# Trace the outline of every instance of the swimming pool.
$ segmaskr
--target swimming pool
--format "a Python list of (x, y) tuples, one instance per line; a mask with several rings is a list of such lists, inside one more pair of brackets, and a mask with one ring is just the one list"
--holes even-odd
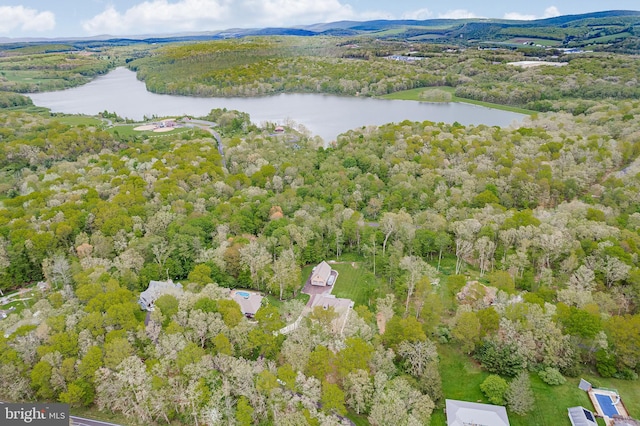
[(595, 393), (595, 396), (601, 408), (604, 415), (612, 419), (614, 415), (618, 415), (619, 413), (610, 396), (608, 395)]
[(236, 294), (245, 299), (248, 299), (250, 297), (250, 293), (249, 292), (241, 291), (237, 291)]

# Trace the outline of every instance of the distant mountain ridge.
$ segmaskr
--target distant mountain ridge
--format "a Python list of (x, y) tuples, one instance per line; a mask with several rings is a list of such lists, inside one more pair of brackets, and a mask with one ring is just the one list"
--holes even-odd
[(307, 36), (329, 35), (340, 36), (374, 36), (375, 38), (414, 41), (425, 41), (460, 44), (469, 43), (493, 43), (514, 44), (522, 40), (536, 44), (555, 45), (570, 47), (579, 47), (593, 44), (622, 43), (631, 39), (636, 40), (640, 34), (640, 11), (624, 10), (610, 10), (583, 14), (569, 15), (526, 21), (489, 18), (457, 19), (343, 21), (288, 27), (267, 28), (236, 28), (217, 31), (151, 35), (115, 36), (106, 35), (75, 38), (71, 37), (50, 39), (44, 38), (26, 38), (20, 39), (0, 38), (0, 49), (5, 50), (32, 44), (58, 43), (63, 42), (78, 48), (92, 47), (107, 44), (163, 43), (181, 41), (196, 41), (253, 36), (278, 35)]

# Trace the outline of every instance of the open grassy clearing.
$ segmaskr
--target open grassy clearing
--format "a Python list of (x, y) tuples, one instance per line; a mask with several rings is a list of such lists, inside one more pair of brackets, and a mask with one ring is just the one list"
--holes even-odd
[(170, 135), (172, 136), (193, 130), (189, 128), (176, 128), (170, 131), (166, 132), (140, 131), (133, 130), (140, 124), (136, 124), (134, 125), (115, 125), (107, 130), (113, 134), (117, 134), (121, 136), (137, 136), (154, 137), (158, 137)]
[(72, 116), (68, 116), (56, 117), (54, 119), (59, 122), (64, 124), (76, 126), (82, 125), (89, 126), (98, 126), (104, 122), (99, 119), (94, 117), (77, 115)]
[(48, 78), (44, 76), (42, 71), (22, 70), (4, 70), (0, 72), (0, 76), (8, 81), (15, 82), (40, 83), (46, 80), (63, 80), (62, 78), (56, 77)]
[(421, 97), (422, 92), (437, 89), (451, 93), (452, 97), (451, 101), (456, 102), (467, 103), (505, 111), (507, 111), (529, 115), (537, 114), (535, 111), (528, 110), (521, 108), (468, 99), (455, 96), (455, 88), (442, 86), (444, 87), (426, 88), (420, 88), (407, 90), (393, 93), (381, 96), (384, 99), (402, 100), (425, 101)]
[(375, 301), (374, 291), (376, 287), (376, 280), (372, 273), (365, 268), (364, 264), (352, 262), (354, 263), (343, 263), (331, 264), (332, 268), (339, 272), (339, 275), (332, 292), (337, 297), (344, 298), (348, 298), (354, 301), (356, 305), (363, 305), (368, 306)]
[[(575, 406), (583, 406), (590, 410), (594, 409), (586, 393), (578, 389), (579, 378), (567, 378), (567, 382), (563, 385), (557, 386), (550, 386), (544, 383), (537, 374), (530, 374), (532, 389), (535, 396), (535, 406), (533, 411), (524, 417), (508, 412), (511, 426), (570, 426), (570, 422), (567, 416), (567, 408)], [(480, 390), (480, 385), (489, 374), (481, 369), (479, 365), (462, 353), (452, 344), (439, 346), (440, 368), (443, 386), (443, 391), (445, 399), (456, 399), (474, 402), (489, 403)], [(637, 417), (640, 412), (640, 388), (635, 381), (597, 378), (588, 374), (581, 377), (591, 382), (594, 386), (617, 389), (631, 415)], [(434, 410), (431, 426), (446, 426), (446, 418), (442, 408)]]
[(557, 40), (528, 37), (517, 37), (512, 39), (507, 40), (506, 43), (522, 44), (526, 42), (529, 43), (531, 42), (545, 46), (557, 46), (561, 45), (561, 42)]

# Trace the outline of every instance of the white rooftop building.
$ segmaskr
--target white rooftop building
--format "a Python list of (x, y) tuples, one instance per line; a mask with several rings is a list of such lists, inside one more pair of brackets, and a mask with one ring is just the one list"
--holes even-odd
[(446, 399), (446, 408), (447, 426), (510, 426), (505, 407), (501, 406)]

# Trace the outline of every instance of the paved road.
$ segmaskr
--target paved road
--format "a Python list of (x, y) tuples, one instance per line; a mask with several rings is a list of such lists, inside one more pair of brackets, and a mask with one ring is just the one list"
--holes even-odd
[(212, 122), (203, 120), (193, 119), (190, 120), (183, 120), (182, 122), (188, 127), (197, 127), (209, 132), (210, 132), (217, 142), (217, 147), (220, 155), (221, 155), (223, 167), (226, 168), (226, 161), (224, 155), (222, 141), (219, 133), (212, 129), (218, 124)]
[[(71, 415), (70, 417), (71, 421), (71, 425), (76, 426), (121, 426), (123, 425), (96, 420), (84, 418), (79, 417)], [(4, 401), (0, 401), (0, 404), (4, 404)]]
[(74, 416), (70, 416), (71, 420), (72, 420), (71, 424), (74, 426), (120, 426), (122, 425), (107, 422), (89, 419)]

